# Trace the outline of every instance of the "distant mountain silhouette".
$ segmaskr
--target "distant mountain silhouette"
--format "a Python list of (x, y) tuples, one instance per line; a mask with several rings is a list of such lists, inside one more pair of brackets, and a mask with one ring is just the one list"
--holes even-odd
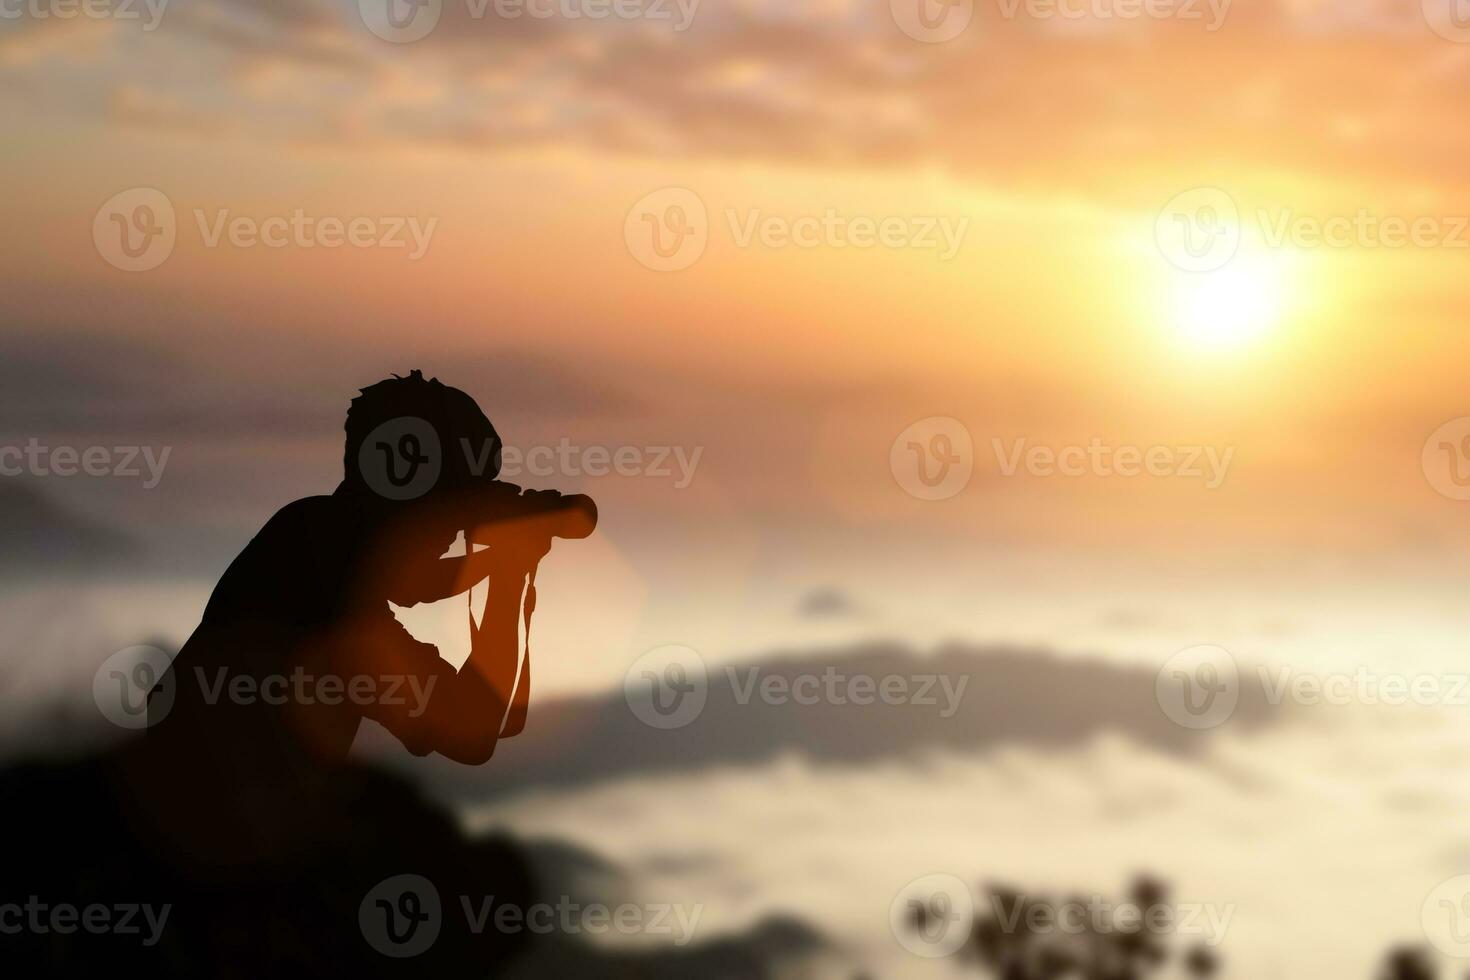
[(73, 513), (54, 502), (30, 482), (20, 482), (18, 478), (0, 478), (0, 539), (6, 542), (0, 557), (0, 576), (33, 575), (38, 572), (95, 569), (112, 565), (132, 557), (141, 552), (137, 542), (124, 533)]
[[(1092, 659), (1064, 658), (1044, 650), (950, 644), (927, 656), (897, 644), (867, 644), (824, 652), (776, 656), (732, 666), (734, 679), (724, 665), (709, 668), (709, 700), (698, 718), (683, 728), (661, 731), (643, 724), (631, 711), (621, 690), (597, 696), (542, 701), (534, 706), (524, 733), (499, 747), (491, 765), (472, 770), (435, 758), (430, 783), (460, 799), (487, 799), (531, 788), (573, 786), (649, 774), (697, 771), (724, 764), (758, 764), (792, 752), (823, 765), (861, 764), (877, 759), (910, 757), (927, 750), (971, 751), (1003, 746), (1070, 748), (1104, 733), (1117, 733), (1164, 752), (1187, 753), (1205, 744), (1209, 733), (1182, 728), (1166, 717), (1155, 700), (1155, 671)], [(946, 674), (954, 685), (969, 678), (953, 717), (939, 717), (945, 694), (936, 686), (932, 693), (940, 705), (768, 704), (757, 694), (740, 703), (754, 666), (757, 680), (774, 675), (786, 680), (835, 668), (843, 676)], [(1267, 722), (1271, 710), (1260, 687), (1243, 671), (1240, 701), (1228, 724), (1233, 729)], [(381, 732), (363, 733), (369, 749), (378, 746)], [(411, 760), (414, 771), (423, 774), (426, 760)]]
[(811, 590), (802, 597), (798, 605), (798, 616), (809, 619), (831, 619), (852, 617), (861, 614), (863, 607), (850, 594), (835, 588), (825, 587)]
[[(818, 966), (847, 966), (851, 954), (803, 919), (792, 915), (769, 915), (739, 933), (707, 935), (697, 931), (688, 945), (680, 946), (664, 942), (632, 950), (559, 933), (539, 937), (510, 962), (502, 975), (507, 978), (578, 977), (605, 980), (662, 980), (697, 976), (724, 980), (837, 975)], [(582, 906), (596, 903), (612, 908), (625, 903), (639, 903), (641, 894), (626, 869), (579, 845), (547, 838), (523, 839), (513, 841), (541, 897), (562, 896)]]
[(626, 870), (596, 853), (570, 842), (546, 838), (521, 841), (521, 848), (543, 893), (569, 896), (583, 902), (597, 901), (608, 903), (622, 901), (630, 886)]

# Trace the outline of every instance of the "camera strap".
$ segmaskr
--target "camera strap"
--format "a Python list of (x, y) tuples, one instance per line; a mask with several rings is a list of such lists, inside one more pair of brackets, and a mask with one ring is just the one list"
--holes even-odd
[(500, 737), (507, 738), (520, 733), (524, 728), (528, 716), (531, 654), (531, 622), (537, 599), (535, 579), (538, 563), (529, 573), (522, 606), (525, 640), (525, 646), (508, 713)]

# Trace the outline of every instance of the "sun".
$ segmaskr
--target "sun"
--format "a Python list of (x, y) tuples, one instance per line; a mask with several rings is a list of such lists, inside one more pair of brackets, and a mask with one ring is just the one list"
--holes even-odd
[(1218, 270), (1196, 273), (1179, 272), (1174, 276), (1168, 312), (1171, 323), (1188, 345), (1196, 349), (1214, 351), (1243, 348), (1256, 342), (1274, 328), (1281, 318), (1284, 293), (1282, 265), (1264, 259), (1236, 256), (1230, 263)]

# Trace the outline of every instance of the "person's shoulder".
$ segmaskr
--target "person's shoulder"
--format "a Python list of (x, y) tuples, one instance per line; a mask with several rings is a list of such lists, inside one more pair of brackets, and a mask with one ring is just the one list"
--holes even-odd
[(341, 500), (331, 495), (315, 495), (298, 499), (287, 504), (280, 508), (267, 524), (279, 521), (290, 521), (325, 517), (336, 514), (343, 509)]
[(344, 523), (339, 507), (330, 496), (315, 496), (293, 501), (276, 512), (233, 560), (214, 589), (204, 615), (205, 623), (241, 616), (242, 610), (253, 614), (262, 608), (277, 608), (282, 592), (298, 597), (307, 593), (313, 576), (321, 572), (321, 555), (332, 552)]
[(347, 516), (341, 500), (330, 495), (318, 495), (298, 499), (282, 507), (267, 521), (256, 537), (268, 540), (284, 536), (295, 538), (328, 530), (342, 524)]

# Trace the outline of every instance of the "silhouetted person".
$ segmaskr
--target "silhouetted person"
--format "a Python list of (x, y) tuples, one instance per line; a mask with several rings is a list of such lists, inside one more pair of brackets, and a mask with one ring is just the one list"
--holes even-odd
[[(501, 440), (470, 396), (415, 372), (364, 388), (347, 413), (343, 481), (332, 494), (301, 499), (282, 508), (235, 559), (216, 586), (200, 622), (150, 700), (150, 728), (134, 768), (144, 771), (148, 812), (169, 801), (157, 822), (167, 838), (197, 860), (218, 865), (248, 861), (308, 846), (341, 817), (333, 779), (365, 717), (379, 722), (417, 756), (435, 752), (472, 766), (489, 760), (499, 739), (517, 734), (526, 719), (530, 658), (521, 656), (519, 632), (534, 607), (534, 575), (554, 536), (579, 537), (591, 532), (597, 516), (589, 498), (520, 489), (498, 481)], [(459, 671), (402, 627), (390, 609), (460, 595), (483, 580), (488, 592), (483, 618), (471, 624), (471, 655)], [(463, 557), (444, 558), (461, 531), (469, 544)]]
[[(414, 373), (365, 388), (348, 413), (344, 479), (332, 494), (294, 501), (274, 516), (222, 575), (197, 628), (148, 699), (149, 728), (143, 736), (94, 757), (31, 763), (0, 770), (0, 798), (26, 802), (7, 813), (12, 846), (0, 900), (90, 909), (161, 911), (156, 935), (110, 929), (30, 928), (0, 936), (7, 967), (22, 976), (91, 976), (120, 971), (155, 977), (244, 976), (495, 976), (532, 943), (533, 936), (469, 927), (458, 897), (494, 895), (497, 902), (524, 908), (536, 899), (536, 885), (522, 848), (499, 836), (468, 839), (455, 818), (400, 777), (348, 762), (348, 752), (363, 717), (379, 721), (416, 755), (437, 752), (462, 763), (481, 763), (526, 723), (530, 655), (521, 656), (519, 630), (530, 626), (536, 566), (555, 536), (584, 537), (597, 521), (590, 499), (522, 490), (497, 480), (501, 441), (470, 396)], [(407, 873), (431, 882), (443, 899), (442, 929), (428, 949), (407, 960), (384, 955), (368, 941), (374, 889)], [(471, 655), (459, 671), (405, 632), (388, 608), (459, 595), (484, 580), (489, 595), (482, 620), (471, 623)], [(440, 558), (462, 530), (470, 546), (462, 558)]]

